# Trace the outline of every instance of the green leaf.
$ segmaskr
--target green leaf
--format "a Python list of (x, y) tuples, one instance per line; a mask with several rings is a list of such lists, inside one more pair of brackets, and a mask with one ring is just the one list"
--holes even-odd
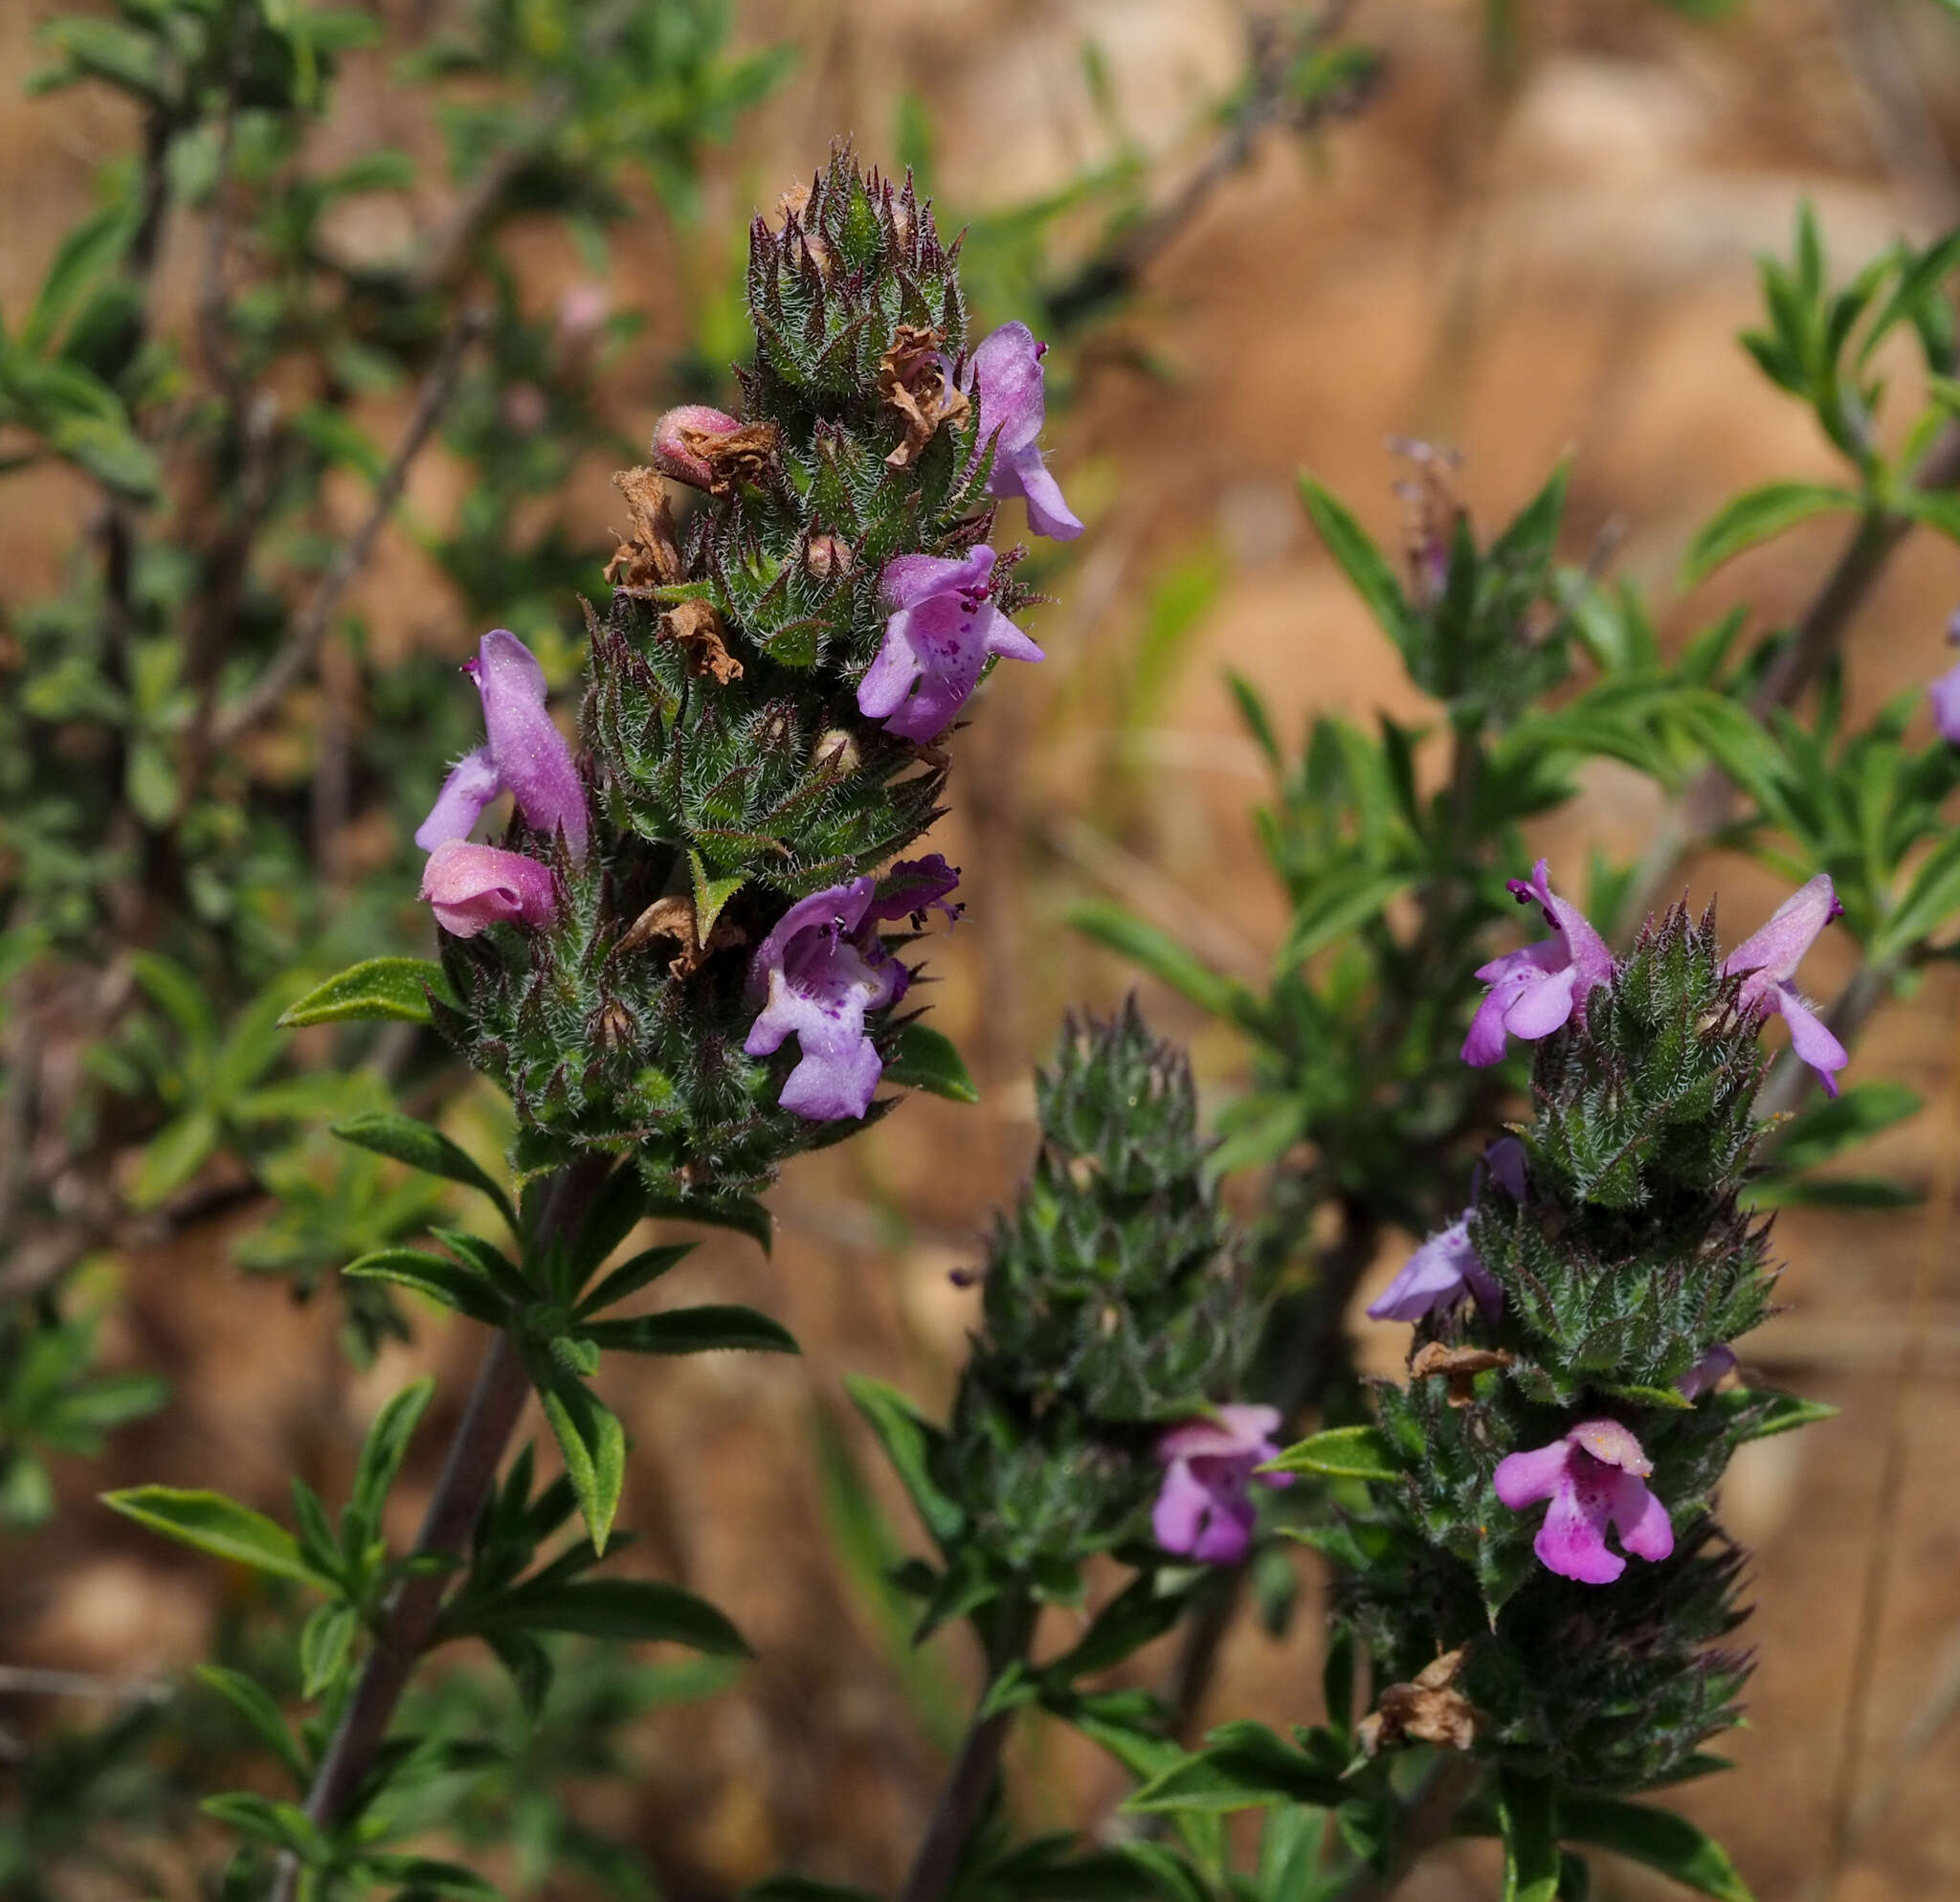
[(772, 1251), (773, 1221), (765, 1204), (751, 1197), (712, 1199), (686, 1195), (655, 1193), (650, 1196), (646, 1207), (646, 1217), (683, 1220), (732, 1230), (746, 1235), (756, 1242), (766, 1255)]
[(321, 1023), (352, 1020), (387, 1020), (430, 1023), (430, 996), (453, 1009), (460, 1007), (442, 967), (435, 961), (406, 957), (379, 957), (358, 963), (312, 990), (288, 1006), (277, 1020), (281, 1027), (296, 1028)]
[(582, 1287), (630, 1235), (645, 1215), (648, 1192), (644, 1180), (630, 1162), (614, 1168), (600, 1188), (578, 1229), (577, 1236), (568, 1253), (569, 1279), (574, 1287)]
[(1566, 1793), (1560, 1800), (1560, 1821), (1566, 1838), (1614, 1852), (1656, 1869), (1687, 1888), (1724, 1902), (1754, 1902), (1750, 1891), (1721, 1846), (1686, 1819), (1668, 1811), (1605, 1797)]
[(103, 1503), (150, 1529), (218, 1556), (313, 1586), (331, 1585), (307, 1565), (293, 1535), (267, 1517), (213, 1491), (147, 1486), (102, 1494)]
[(546, 1418), (558, 1443), (591, 1542), (598, 1553), (604, 1551), (615, 1516), (624, 1480), (625, 1438), (622, 1423), (583, 1382), (549, 1360), (534, 1360), (532, 1373)]
[(882, 1080), (925, 1091), (956, 1102), (977, 1103), (980, 1096), (959, 1053), (948, 1037), (916, 1020), (902, 1028), (894, 1054), (884, 1066)]
[(721, 911), (746, 881), (746, 873), (738, 872), (718, 878), (711, 875), (705, 862), (697, 850), (688, 854), (696, 913), (695, 931), (697, 944), (706, 944)]
[(1796, 1173), (1820, 1165), (1845, 1150), (1917, 1113), (1924, 1104), (1918, 1093), (1901, 1082), (1883, 1080), (1858, 1085), (1791, 1119), (1773, 1136), (1776, 1169)]
[(191, 1109), (170, 1121), (145, 1148), (130, 1192), (131, 1203), (140, 1210), (154, 1210), (187, 1185), (217, 1149), (221, 1130), (215, 1113), (203, 1108)]
[(1042, 1667), (1041, 1676), (1051, 1684), (1067, 1684), (1078, 1678), (1108, 1670), (1127, 1660), (1134, 1652), (1169, 1630), (1191, 1607), (1187, 1595), (1164, 1589), (1154, 1572), (1143, 1572), (1102, 1607), (1085, 1633), (1070, 1650)]
[(1930, 935), (1960, 910), (1960, 831), (1949, 833), (1919, 866), (1904, 898), (1882, 922), (1868, 953), (1874, 963), (1887, 962)]
[(317, 1607), (302, 1628), (299, 1647), (299, 1661), (302, 1677), (301, 1695), (309, 1700), (317, 1698), (332, 1685), (344, 1667), (359, 1626), (359, 1613), (353, 1605), (343, 1602)]
[(404, 1461), (412, 1434), (435, 1389), (435, 1377), (427, 1375), (390, 1399), (378, 1412), (365, 1439), (350, 1495), (350, 1508), (367, 1528), (378, 1527), (382, 1508)]
[(254, 1680), (237, 1671), (214, 1665), (197, 1665), (194, 1674), (238, 1712), (302, 1791), (307, 1786), (310, 1775), (276, 1700)]
[(1258, 1036), (1264, 1023), (1258, 997), (1245, 984), (1214, 970), (1177, 940), (1109, 901), (1092, 900), (1072, 907), (1067, 916), (1069, 926), (1137, 964), (1204, 1010)]
[(714, 1656), (748, 1656), (753, 1654), (730, 1621), (713, 1605), (680, 1587), (660, 1581), (616, 1578), (581, 1580), (530, 1589), (520, 1585), (490, 1603), (476, 1622), (488, 1628), (557, 1632), (641, 1643), (673, 1642)]
[(1861, 511), (1865, 502), (1855, 492), (1837, 485), (1798, 481), (1778, 481), (1760, 486), (1733, 499), (1702, 527), (1693, 540), (1682, 564), (1682, 584), (1691, 586), (1741, 551), (1818, 513), (1836, 510)]
[(1205, 1749), (1149, 1779), (1122, 1805), (1127, 1811), (1147, 1813), (1189, 1809), (1222, 1812), (1284, 1803), (1303, 1803), (1335, 1808), (1353, 1792), (1263, 1725), (1239, 1721), (1209, 1733)]
[(238, 1831), (294, 1853), (304, 1863), (318, 1867), (329, 1858), (329, 1845), (300, 1805), (272, 1800), (254, 1792), (234, 1792), (205, 1798), (198, 1806), (206, 1814)]
[(1837, 1407), (1782, 1391), (1771, 1389), (1729, 1389), (1714, 1397), (1726, 1410), (1739, 1415), (1757, 1414), (1757, 1419), (1745, 1424), (1740, 1435), (1743, 1440), (1760, 1440), (1834, 1418), (1839, 1412)]
[(1907, 1183), (1877, 1175), (1791, 1176), (1773, 1175), (1748, 1188), (1745, 1199), (1750, 1210), (1799, 1207), (1819, 1207), (1851, 1210), (1886, 1211), (1917, 1206), (1925, 1200), (1923, 1192)]
[(59, 245), (45, 276), (37, 301), (23, 322), (17, 340), (23, 348), (40, 355), (51, 347), (64, 323), (97, 279), (119, 264), (136, 227), (128, 206), (116, 203), (75, 225)]
[(1310, 897), (1298, 909), (1275, 961), (1275, 968), (1282, 971), (1306, 960), (1378, 914), (1392, 900), (1414, 882), (1413, 872), (1384, 872), (1366, 865), (1335, 872), (1318, 881)]
[(1411, 612), (1393, 570), (1350, 513), (1326, 489), (1303, 472), (1298, 478), (1299, 488), (1308, 513), (1321, 537), (1376, 619), (1407, 660), (1414, 655), (1420, 634), (1419, 625)]
[(846, 1375), (846, 1393), (873, 1430), (929, 1533), (943, 1550), (959, 1538), (966, 1526), (965, 1514), (957, 1503), (942, 1490), (930, 1473), (934, 1458), (944, 1443), (943, 1431), (924, 1418), (899, 1391), (867, 1376)]
[(479, 1190), (492, 1200), (514, 1231), (519, 1225), (505, 1191), (451, 1139), (431, 1126), (394, 1112), (372, 1112), (331, 1125), (332, 1134), (353, 1145), (403, 1162), (416, 1169)]
[(502, 1891), (486, 1878), (462, 1866), (440, 1859), (415, 1855), (372, 1852), (363, 1859), (365, 1868), (371, 1880), (401, 1885), (404, 1891), (417, 1896), (430, 1894), (464, 1898), (464, 1902), (502, 1902)]
[(728, 1349), (800, 1354), (796, 1339), (778, 1322), (750, 1309), (735, 1305), (706, 1305), (627, 1318), (589, 1322), (579, 1328), (578, 1336), (605, 1349), (650, 1354), (681, 1354)]
[(1325, 1476), (1373, 1481), (1391, 1481), (1402, 1478), (1404, 1469), (1388, 1440), (1378, 1428), (1362, 1424), (1326, 1429), (1290, 1446), (1258, 1471), (1313, 1473)]
[(659, 1279), (692, 1252), (696, 1243), (661, 1244), (636, 1253), (608, 1274), (587, 1293), (575, 1312), (582, 1317), (595, 1313)]
[(493, 1328), (505, 1326), (510, 1318), (509, 1306), (500, 1294), (473, 1269), (448, 1258), (420, 1250), (396, 1247), (373, 1251), (343, 1268), (342, 1273), (348, 1278), (380, 1280), (410, 1287), (447, 1307)]
[(1559, 1826), (1553, 1785), (1548, 1779), (1532, 1777), (1503, 1767), (1498, 1773), (1498, 1798), (1506, 1857), (1502, 1902), (1557, 1902), (1560, 1871)]

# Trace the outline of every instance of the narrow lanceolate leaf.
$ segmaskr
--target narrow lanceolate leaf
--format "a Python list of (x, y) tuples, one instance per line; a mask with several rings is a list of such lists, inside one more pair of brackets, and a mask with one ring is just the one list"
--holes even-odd
[(415, 1427), (434, 1392), (435, 1380), (432, 1375), (413, 1382), (384, 1404), (367, 1434), (349, 1500), (354, 1511), (368, 1527), (378, 1524), (381, 1509), (400, 1468)]
[(1400, 585), (1392, 567), (1353, 516), (1324, 486), (1303, 472), (1298, 479), (1302, 498), (1317, 531), (1377, 621), (1406, 658), (1414, 651), (1417, 631)]
[(198, 1806), (207, 1814), (235, 1830), (294, 1853), (304, 1863), (318, 1865), (326, 1861), (330, 1849), (325, 1838), (299, 1805), (272, 1800), (254, 1792), (234, 1792), (205, 1798)]
[(1560, 1880), (1559, 1823), (1553, 1788), (1549, 1779), (1505, 1770), (1500, 1772), (1498, 1792), (1505, 1856), (1503, 1902), (1556, 1902)]
[(488, 1326), (502, 1326), (508, 1318), (508, 1308), (502, 1297), (473, 1269), (448, 1258), (410, 1248), (387, 1248), (366, 1255), (341, 1270), (348, 1278), (381, 1280), (407, 1287)]
[(1222, 1812), (1279, 1804), (1305, 1803), (1325, 1807), (1337, 1806), (1352, 1793), (1338, 1779), (1262, 1725), (1236, 1721), (1208, 1734), (1206, 1748), (1148, 1780), (1123, 1806), (1128, 1810), (1146, 1812), (1190, 1810)]
[(463, 1902), (501, 1902), (501, 1891), (488, 1879), (460, 1865), (434, 1858), (403, 1854), (378, 1853), (364, 1858), (365, 1870), (376, 1882), (398, 1886), (406, 1893), (463, 1898)]
[(722, 1350), (745, 1350), (798, 1354), (800, 1350), (793, 1336), (776, 1321), (745, 1307), (729, 1305), (697, 1307), (635, 1317), (586, 1323), (578, 1331), (581, 1337), (600, 1347), (649, 1354), (680, 1354)]
[(713, 1199), (677, 1195), (650, 1195), (645, 1212), (648, 1217), (683, 1220), (733, 1230), (752, 1238), (768, 1255), (772, 1248), (773, 1220), (761, 1200), (751, 1197)]
[(730, 1621), (713, 1605), (683, 1588), (659, 1581), (615, 1578), (579, 1580), (532, 1588), (521, 1584), (490, 1602), (472, 1622), (478, 1629), (557, 1632), (637, 1642), (674, 1642), (712, 1655), (748, 1656), (749, 1648)]
[(309, 1772), (276, 1700), (253, 1679), (237, 1671), (210, 1664), (195, 1667), (195, 1675), (234, 1709), (302, 1791), (309, 1780)]
[(558, 1443), (592, 1546), (603, 1553), (616, 1513), (624, 1477), (625, 1440), (622, 1422), (576, 1377), (553, 1363), (538, 1360), (532, 1371), (546, 1418)]
[(883, 1080), (964, 1103), (977, 1103), (980, 1096), (959, 1053), (948, 1038), (923, 1023), (913, 1022), (902, 1027), (894, 1057), (884, 1064)]
[(1683, 561), (1683, 582), (1692, 584), (1745, 549), (1821, 512), (1862, 509), (1864, 501), (1854, 491), (1834, 485), (1795, 481), (1770, 482), (1733, 499), (1699, 530)]
[(215, 1492), (147, 1486), (101, 1495), (106, 1505), (152, 1530), (213, 1555), (277, 1576), (317, 1586), (332, 1586), (308, 1567), (293, 1535), (265, 1516)]
[(514, 1230), (518, 1223), (505, 1192), (459, 1146), (434, 1128), (395, 1112), (371, 1112), (332, 1125), (332, 1132), (344, 1141), (406, 1163), (423, 1172), (479, 1190), (493, 1201)]
[(945, 1441), (941, 1429), (925, 1420), (901, 1393), (883, 1383), (860, 1375), (848, 1375), (844, 1380), (849, 1397), (874, 1431), (930, 1534), (943, 1549), (958, 1538), (966, 1524), (960, 1506), (939, 1488), (930, 1471), (933, 1456)]
[(452, 1008), (460, 1007), (442, 967), (435, 961), (398, 956), (375, 958), (357, 963), (302, 996), (285, 1009), (277, 1021), (284, 1028), (350, 1020), (386, 1020), (430, 1023), (430, 996)]
[(1257, 1035), (1264, 1024), (1259, 1000), (1250, 988), (1235, 978), (1217, 972), (1172, 936), (1108, 901), (1089, 901), (1071, 908), (1067, 921), (1072, 928), (1134, 962), (1212, 1015)]
[(1327, 1429), (1291, 1446), (1258, 1470), (1267, 1472), (1310, 1473), (1330, 1477), (1383, 1481), (1400, 1479), (1403, 1468), (1387, 1438), (1375, 1427), (1356, 1425)]
[(647, 1286), (668, 1272), (690, 1253), (696, 1243), (657, 1245), (635, 1255), (606, 1275), (584, 1298), (577, 1310), (580, 1315), (595, 1313)]
[(1750, 1891), (1722, 1846), (1684, 1818), (1665, 1810), (1602, 1797), (1567, 1794), (1560, 1801), (1560, 1824), (1566, 1839), (1604, 1848), (1655, 1868), (1683, 1886), (1723, 1902), (1753, 1902)]

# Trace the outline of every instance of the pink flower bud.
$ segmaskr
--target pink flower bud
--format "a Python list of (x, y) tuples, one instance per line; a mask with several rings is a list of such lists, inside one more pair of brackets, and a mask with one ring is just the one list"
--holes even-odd
[(706, 460), (686, 443), (684, 432), (705, 435), (740, 434), (743, 426), (738, 419), (707, 405), (683, 405), (665, 412), (657, 423), (650, 450), (654, 465), (668, 477), (702, 490), (711, 488), (715, 478)]
[(427, 861), (419, 896), (431, 904), (439, 926), (455, 937), (472, 937), (493, 924), (515, 922), (539, 929), (552, 923), (557, 909), (557, 882), (551, 867), (522, 854), (454, 839), (439, 842)]

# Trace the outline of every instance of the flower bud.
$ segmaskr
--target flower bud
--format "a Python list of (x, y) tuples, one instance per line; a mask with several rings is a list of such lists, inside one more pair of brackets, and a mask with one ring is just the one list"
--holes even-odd
[(704, 491), (714, 486), (714, 472), (701, 452), (698, 437), (738, 434), (743, 426), (736, 418), (707, 405), (682, 405), (667, 411), (657, 421), (651, 444), (651, 459), (662, 474)]

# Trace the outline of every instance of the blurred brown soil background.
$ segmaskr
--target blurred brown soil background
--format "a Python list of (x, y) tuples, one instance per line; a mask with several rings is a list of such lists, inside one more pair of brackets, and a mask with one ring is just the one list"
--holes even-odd
[[(866, 1140), (791, 1167), (779, 1195), (776, 1254), (711, 1243), (679, 1276), (677, 1297), (752, 1301), (795, 1330), (804, 1358), (721, 1356), (612, 1369), (610, 1394), (636, 1439), (620, 1522), (643, 1535), (634, 1559), (722, 1603), (759, 1652), (730, 1691), (649, 1719), (635, 1738), (644, 1775), (595, 1795), (590, 1821), (645, 1846), (677, 1896), (724, 1894), (784, 1864), (835, 1880), (893, 1881), (942, 1772), (875, 1611), (829, 1550), (813, 1423), (829, 1416), (872, 1465), (840, 1395), (845, 1370), (872, 1371), (934, 1405), (949, 1393), (975, 1302), (947, 1273), (977, 1259), (990, 1208), (1011, 1193), (1032, 1145), (1030, 1073), (1070, 1002), (1113, 1003), (1130, 976), (1064, 929), (1068, 903), (1102, 891), (1182, 929), (1216, 958), (1257, 970), (1281, 917), (1247, 820), (1260, 779), (1221, 682), (1228, 664), (1260, 684), (1290, 734), (1311, 710), (1424, 712), (1296, 507), (1292, 474), (1310, 466), (1386, 541), (1398, 531), (1390, 435), (1428, 436), (1465, 452), (1464, 491), (1483, 526), (1503, 520), (1567, 448), (1577, 455), (1568, 553), (1608, 533), (1677, 640), (1738, 598), (1764, 619), (1795, 615), (1837, 550), (1840, 527), (1784, 537), (1682, 601), (1673, 576), (1689, 533), (1729, 493), (1755, 481), (1833, 473), (1806, 416), (1766, 386), (1732, 340), (1754, 313), (1752, 253), (1785, 246), (1797, 199), (1811, 196), (1843, 275), (1890, 239), (1960, 221), (1960, 31), (1928, 1), (1765, 0), (1710, 28), (1637, 0), (1518, 0), (1519, 58), (1495, 75), (1472, 0), (1367, 0), (1353, 29), (1390, 56), (1381, 97), (1311, 147), (1268, 142), (1154, 262), (1140, 298), (1079, 359), (1074, 403), (1051, 426), (1052, 459), (1091, 531), (1042, 576), (1058, 600), (1031, 622), (1050, 663), (1001, 672), (986, 717), (960, 745), (954, 814), (937, 841), (964, 868), (971, 921), (932, 951), (936, 1008), (983, 1085), (978, 1109), (917, 1099)], [(1757, 1673), (1731, 1773), (1682, 1790), (1678, 1803), (1726, 1842), (1764, 1902), (1808, 1896), (1820, 1865), (1910, 1286), (1922, 1250), (1937, 1250), (1924, 1377), (1906, 1399), (1907, 1462), (1862, 1784), (1888, 1794), (1836, 1891), (1847, 1902), (1960, 1895), (1960, 1724), (1937, 1725), (1960, 1667), (1959, 1300), (1943, 1205), (1900, 1217), (1793, 1215), (1779, 1226), (1789, 1310), (1746, 1346), (1746, 1363), (1843, 1409), (1835, 1423), (1754, 1448), (1728, 1486), (1726, 1517), (1755, 1550)], [(55, 1527), (5, 1557), (0, 1648), (9, 1659), (120, 1676), (183, 1670), (203, 1652), (231, 1579), (110, 1518), (92, 1491), (142, 1480), (215, 1485), (279, 1513), (292, 1469), (335, 1497), (372, 1409), (424, 1367), (443, 1377), (398, 1507), (405, 1536), (479, 1348), (470, 1324), (419, 1316), (418, 1342), (349, 1379), (326, 1302), (303, 1309), (230, 1264), (228, 1230), (127, 1259), (112, 1358), (167, 1372), (177, 1398), (98, 1463), (70, 1465)], [(935, 116), (942, 202), (968, 214), (1048, 190), (1106, 151), (1080, 49), (1100, 47), (1119, 117), (1173, 183), (1207, 137), (1193, 118), (1232, 77), (1243, 28), (1227, 0), (744, 0), (742, 37), (796, 43), (800, 67), (726, 156), (701, 230), (720, 242), (844, 131), (885, 158), (902, 90)], [(38, 4), (10, 0), (0, 17), (0, 307), (17, 312), (127, 126), (88, 94), (23, 102)], [(1872, 1023), (1852, 1073), (1904, 1079), (1929, 1105), (1872, 1162), (1929, 1187), (1954, 1140), (1955, 986), (1944, 973)], [(1945, 665), (1940, 631), (1960, 587), (1950, 546), (1916, 537), (1852, 631), (1854, 703), (1863, 712)], [(645, 438), (699, 257), (655, 220), (620, 244), (610, 290), (651, 317), (645, 357), (620, 381), (622, 427)], [(1233, 1637), (1206, 1715), (1308, 1721), (1319, 1712), (1312, 1573), (1299, 1621), (1283, 1645), (1245, 1623)], [(1225, 586), (1151, 706), (1121, 713), (1151, 586), (1172, 562), (1221, 563)], [(1045, 1826), (1103, 1816), (1124, 1788), (1112, 1765), (1046, 1730), (1015, 1746), (1023, 1821)], [(400, 538), (356, 593), (377, 646), (475, 641)], [(1571, 887), (1590, 849), (1637, 854), (1659, 808), (1634, 777), (1602, 768), (1545, 846)], [(0, 584), (23, 597), (49, 584), (78, 500), (43, 481), (11, 484), (0, 519)], [(355, 67), (334, 132), (351, 147), (403, 136), (404, 103), (380, 67)], [(1730, 935), (1755, 928), (1779, 894), (1760, 870), (1706, 860), (1690, 868), (1697, 898), (1719, 887)], [(1191, 1037), (1205, 1087), (1229, 1092), (1244, 1060), (1237, 1043), (1146, 985), (1159, 1028)], [(1469, 1849), (1441, 1857), (1406, 1889), (1412, 1899), (1494, 1894), (1489, 1862)], [(541, 304), (577, 275), (568, 250), (541, 234), (534, 288)], [(1849, 974), (1843, 946), (1823, 945), (1804, 977), (1823, 996)], [(1601, 1860), (1597, 1893), (1641, 1898), (1664, 1887)], [(936, 1640), (937, 1666), (965, 1684), (977, 1664), (963, 1633)], [(598, 468), (574, 504), (612, 524), (620, 511)], [(444, 506), (438, 458), (416, 475), (417, 506)], [(1402, 1332), (1382, 1329), (1366, 1352), (1394, 1372)], [(1363, 1301), (1407, 1250), (1396, 1237)]]

